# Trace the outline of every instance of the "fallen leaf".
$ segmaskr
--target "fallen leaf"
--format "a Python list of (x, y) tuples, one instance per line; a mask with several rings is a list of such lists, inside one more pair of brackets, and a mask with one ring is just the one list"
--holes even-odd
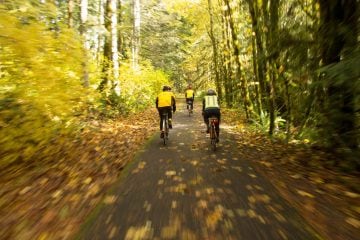
[(32, 187), (28, 186), (24, 188), (18, 193), (21, 195), (22, 195), (28, 192), (31, 188)]
[(82, 182), (85, 184), (90, 184), (92, 180), (92, 179), (93, 178), (89, 177), (87, 178)]
[(360, 228), (360, 221), (354, 218), (347, 218), (346, 221), (348, 223), (354, 227), (356, 228)]
[(205, 209), (206, 207), (207, 209), (207, 202), (205, 200), (202, 200), (198, 201), (198, 205), (197, 203), (198, 207)]
[(257, 215), (255, 211), (251, 209), (250, 208), (247, 212), (247, 215), (251, 218), (255, 218)]
[(127, 231), (125, 236), (125, 240), (130, 240), (147, 239), (152, 239), (153, 234), (153, 230), (151, 227), (151, 222), (149, 221), (147, 221), (145, 225), (146, 226), (138, 227), (130, 227)]
[(360, 196), (360, 194), (355, 193), (351, 192), (345, 191), (345, 195), (352, 198), (359, 198)]
[(115, 203), (115, 202), (117, 198), (115, 196), (111, 195), (112, 196), (109, 195), (105, 197), (103, 202), (106, 204), (110, 205), (111, 204)]
[(307, 192), (301, 190), (297, 190), (297, 193), (302, 196), (311, 198), (315, 198), (314, 195), (311, 194)]
[(166, 176), (172, 176), (176, 175), (176, 171), (167, 171), (166, 174)]
[(61, 196), (62, 194), (62, 190), (58, 190), (52, 194), (52, 198), (57, 198)]
[(109, 234), (108, 238), (110, 239), (115, 237), (117, 231), (117, 227), (114, 226), (114, 228), (113, 226)]
[(246, 211), (243, 209), (236, 209), (237, 214), (241, 217), (245, 217), (246, 215)]

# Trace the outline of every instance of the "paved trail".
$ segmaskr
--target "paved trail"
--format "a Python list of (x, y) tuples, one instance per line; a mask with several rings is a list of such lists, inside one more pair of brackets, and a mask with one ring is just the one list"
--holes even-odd
[(157, 134), (139, 155), (134, 163), (126, 169), (124, 175), (113, 191), (114, 197), (108, 199), (110, 203), (101, 208), (88, 222), (79, 238), (84, 239), (195, 239), (307, 239), (318, 239), (312, 230), (287, 202), (281, 198), (273, 186), (253, 169), (252, 163), (243, 158), (236, 143), (237, 135), (231, 132), (231, 128), (224, 125), (221, 130), (219, 147), (215, 153), (210, 149), (208, 138), (205, 133), (200, 111), (200, 106), (196, 106), (194, 116), (188, 116), (184, 105), (180, 105), (174, 117), (174, 128), (170, 133), (169, 145), (164, 147)]

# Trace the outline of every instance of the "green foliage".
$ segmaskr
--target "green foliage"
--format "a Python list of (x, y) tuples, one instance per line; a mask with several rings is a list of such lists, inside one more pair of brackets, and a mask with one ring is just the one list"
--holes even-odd
[(356, 50), (345, 56), (340, 62), (326, 66), (318, 70), (321, 76), (321, 87), (327, 91), (327, 95), (324, 102), (321, 119), (322, 126), (319, 130), (325, 139), (329, 140), (332, 145), (336, 144), (342, 147), (349, 147), (355, 149), (360, 139), (360, 133), (359, 129), (360, 123), (359, 117), (360, 101), (360, 85), (359, 83), (360, 71), (358, 67), (360, 63), (360, 50)]
[(87, 94), (81, 85), (82, 68), (81, 64), (82, 52), (82, 46), (81, 42), (75, 33), (63, 26), (61, 32), (49, 29), (47, 20), (39, 15), (30, 4), (24, 4), (10, 11), (1, 8), (0, 12), (0, 121), (0, 155), (2, 160), (0, 166), (7, 165), (16, 160), (30, 160), (39, 150), (47, 147), (54, 138), (70, 132), (75, 125), (76, 121), (75, 115), (81, 115), (87, 101)]
[(142, 9), (143, 7), (141, 34), (141, 47), (140, 54), (142, 58), (151, 61), (151, 63), (156, 69), (160, 69), (169, 75), (169, 76), (174, 82), (175, 87), (179, 88), (180, 85), (179, 80), (183, 74), (183, 70), (180, 66), (186, 56), (186, 48), (188, 44), (188, 38), (191, 34), (191, 23), (177, 12), (172, 12), (166, 8), (164, 4), (159, 1), (154, 2), (148, 1), (143, 3)]
[[(250, 120), (255, 126), (258, 129), (265, 133), (268, 131), (270, 124), (270, 119), (267, 112), (261, 111), (261, 113), (262, 114), (258, 115), (254, 112), (255, 118), (251, 118)], [(285, 128), (286, 120), (282, 118), (281, 118), (278, 114), (275, 120), (275, 125), (277, 129), (277, 130)]]

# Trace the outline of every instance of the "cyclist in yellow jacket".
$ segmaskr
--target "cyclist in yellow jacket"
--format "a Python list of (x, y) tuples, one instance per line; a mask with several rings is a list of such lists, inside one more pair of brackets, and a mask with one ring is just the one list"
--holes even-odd
[(162, 135), (163, 133), (163, 123), (162, 114), (168, 112), (169, 128), (172, 129), (172, 112), (176, 112), (176, 103), (174, 95), (170, 90), (171, 89), (168, 85), (163, 87), (163, 92), (162, 92), (157, 96), (156, 101), (156, 107), (159, 113), (160, 119), (160, 130)]
[(206, 94), (203, 100), (203, 109), (202, 107), (203, 113), (204, 121), (207, 127), (207, 133), (209, 133), (209, 118), (213, 116), (217, 117), (218, 119), (218, 123), (215, 127), (215, 128), (217, 135), (217, 142), (219, 142), (219, 138), (220, 128), (219, 129), (221, 113), (220, 112), (220, 106), (218, 102), (218, 98), (215, 91), (211, 89), (209, 89)]
[[(194, 94), (194, 90), (193, 90), (191, 85), (190, 84), (185, 92), (186, 103), (190, 103), (191, 108), (191, 112), (193, 110)], [(189, 106), (187, 104), (187, 110)]]

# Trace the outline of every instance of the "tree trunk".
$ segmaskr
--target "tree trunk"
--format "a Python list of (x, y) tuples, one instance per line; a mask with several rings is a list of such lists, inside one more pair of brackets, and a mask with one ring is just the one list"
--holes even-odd
[[(275, 129), (276, 112), (275, 95), (276, 97), (276, 80), (278, 76), (278, 66), (279, 48), (277, 44), (278, 40), (277, 38), (278, 34), (278, 27), (279, 17), (278, 13), (279, 9), (279, 0), (270, 0), (269, 18), (267, 24), (269, 31), (267, 39), (267, 48), (269, 52), (270, 50), (269, 59), (270, 90), (269, 109), (270, 118), (269, 135), (272, 136)], [(263, 15), (266, 15), (265, 11)]]
[(209, 34), (212, 45), (213, 55), (213, 60), (215, 76), (215, 83), (219, 99), (222, 100), (222, 94), (221, 83), (219, 73), (218, 60), (217, 43), (216, 39), (214, 35), (214, 28), (213, 17), (212, 0), (208, 0), (208, 8), (210, 19), (210, 30)]
[(74, 10), (74, 0), (69, 0), (68, 5), (68, 26), (69, 28), (73, 28), (74, 24), (74, 19), (72, 18), (74, 18), (73, 14)]
[(228, 107), (232, 107), (234, 102), (233, 100), (233, 96), (232, 81), (233, 77), (232, 70), (232, 58), (231, 49), (232, 49), (231, 45), (228, 21), (226, 15), (226, 14), (223, 10), (222, 16), (221, 16), (223, 28), (222, 29), (222, 41), (224, 42), (223, 47), (224, 47), (223, 52), (223, 62), (224, 62), (223, 66), (224, 78), (223, 76), (224, 81), (225, 99)]
[(110, 37), (111, 29), (111, 18), (112, 14), (111, 9), (111, 2), (114, 0), (106, 0), (105, 5), (104, 24), (106, 31), (107, 29), (108, 34), (105, 35), (104, 47), (103, 52), (102, 75), (102, 81), (100, 82), (99, 89), (102, 92), (109, 83), (110, 79), (111, 59), (112, 58), (111, 53), (111, 35)]
[[(98, 66), (102, 66), (103, 62), (103, 48), (105, 44), (105, 35), (103, 34), (98, 34), (98, 37), (97, 42), (98, 40), (97, 47), (97, 52), (96, 50), (97, 55), (96, 60), (97, 58), (97, 64)], [(106, 0), (99, 0), (98, 11), (99, 12), (98, 21), (101, 27), (105, 25), (105, 14), (104, 1)]]
[(249, 99), (247, 89), (247, 83), (246, 78), (242, 78), (241, 66), (240, 59), (240, 52), (238, 44), (238, 41), (234, 24), (232, 10), (230, 5), (229, 0), (224, 0), (226, 7), (225, 15), (227, 16), (228, 22), (230, 29), (231, 38), (232, 42), (232, 49), (234, 58), (235, 68), (235, 84), (239, 82), (240, 82), (241, 86), (241, 93), (243, 104), (244, 109), (246, 116), (247, 119), (249, 119), (249, 111), (248, 107), (249, 103)]
[[(257, 58), (256, 41), (254, 36), (252, 36), (252, 58), (253, 62), (254, 82), (254, 86), (255, 92), (254, 101), (256, 105), (256, 109), (258, 116), (260, 116), (262, 112), (261, 97), (261, 95), (259, 87), (258, 65), (257, 64), (258, 60)], [(260, 121), (262, 121), (261, 119), (260, 117)]]
[(283, 75), (285, 74), (280, 73), (282, 77), (284, 80), (285, 89), (286, 107), (287, 112), (286, 115), (286, 139), (287, 143), (289, 142), (291, 135), (291, 126), (292, 122), (291, 115), (291, 100), (290, 102), (291, 96), (289, 90), (289, 80)]
[[(121, 30), (118, 30), (118, 51), (120, 55), (119, 57), (120, 59), (124, 59), (128, 57), (127, 56), (125, 48), (123, 33)], [(122, 25), (123, 23), (122, 4), (122, 0), (118, 0), (118, 23), (119, 29)], [(119, 66), (120, 68), (120, 64), (119, 62)]]
[(118, 45), (118, 40), (117, 21), (117, 0), (112, 0), (111, 3), (111, 53), (111, 57), (113, 69), (112, 76), (113, 80), (112, 87), (115, 91), (115, 92), (119, 97), (120, 93), (119, 74), (119, 66)]
[(140, 41), (141, 18), (141, 7), (140, 0), (133, 0), (133, 15), (134, 19), (133, 23), (132, 50), (132, 64), (134, 69), (138, 69), (139, 67), (139, 51), (141, 42)]
[[(261, 101), (260, 105), (263, 106), (267, 106), (268, 104), (268, 93), (266, 89), (266, 80), (265, 75), (267, 71), (265, 59), (265, 53), (263, 45), (262, 36), (260, 31), (261, 27), (259, 23), (258, 14), (259, 16), (259, 7), (257, 3), (257, 1), (247, 0), (249, 7), (250, 15), (251, 17), (252, 29), (254, 33), (256, 49), (256, 64), (258, 65), (253, 68), (256, 70), (256, 74), (255, 74), (258, 78), (260, 89), (260, 97)], [(263, 108), (261, 111), (264, 112)], [(262, 121), (262, 119), (259, 120)]]
[[(80, 22), (81, 20), (80, 27), (80, 34), (81, 34), (83, 38), (84, 44), (83, 49), (84, 47), (84, 59), (82, 60), (83, 76), (83, 83), (85, 87), (89, 87), (89, 77), (87, 59), (88, 59), (87, 52), (89, 48), (89, 46), (86, 33), (87, 28), (88, 12), (88, 0), (81, 0), (80, 9)], [(73, 4), (73, 1), (69, 1), (69, 10), (70, 8), (70, 3)]]

